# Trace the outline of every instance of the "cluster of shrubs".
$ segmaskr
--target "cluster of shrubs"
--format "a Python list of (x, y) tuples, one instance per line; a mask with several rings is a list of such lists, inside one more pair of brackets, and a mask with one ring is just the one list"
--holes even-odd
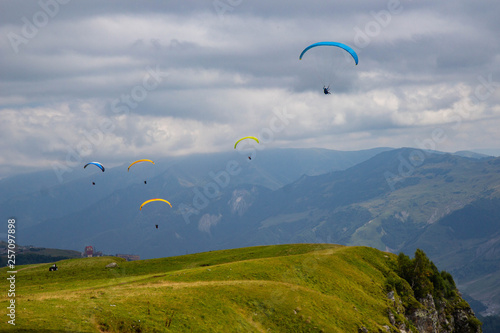
[(452, 276), (451, 274), (445, 271), (439, 271), (432, 261), (429, 260), (425, 253), (421, 250), (417, 248), (414, 258), (411, 259), (403, 253), (398, 254), (396, 271), (400, 277), (407, 281), (413, 291), (415, 299), (421, 299), (430, 294), (432, 295), (434, 299), (442, 299), (453, 300), (459, 297), (458, 291)]
[(450, 302), (457, 306), (469, 307), (468, 303), (462, 300), (451, 274), (445, 271), (439, 271), (435, 265), (426, 255), (422, 250), (417, 249), (414, 258), (412, 259), (403, 253), (399, 253), (393, 272), (387, 277), (386, 284), (387, 291), (393, 290), (397, 292), (407, 309), (418, 308), (421, 306), (417, 300), (425, 299), (429, 293), (434, 298), (436, 307), (439, 307), (442, 302)]

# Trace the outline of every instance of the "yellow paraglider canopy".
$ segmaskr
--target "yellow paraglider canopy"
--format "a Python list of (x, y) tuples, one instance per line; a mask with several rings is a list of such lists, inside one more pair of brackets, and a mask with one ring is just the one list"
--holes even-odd
[(153, 198), (155, 199), (151, 199), (146, 201), (141, 204), (140, 209), (141, 211), (142, 209), (142, 207), (150, 202), (157, 201), (161, 201), (165, 202), (170, 205), (171, 208), (173, 206), (166, 200), (158, 198)]
[(131, 167), (135, 164), (141, 162), (149, 162), (153, 164), (155, 164), (152, 160), (146, 159), (141, 159), (139, 160), (138, 160), (132, 163), (128, 166), (128, 171), (130, 170), (130, 166)]
[(234, 148), (235, 150), (239, 142), (245, 139), (252, 139), (256, 141), (258, 144), (259, 142), (258, 138), (257, 138), (253, 136), (246, 136), (248, 137), (244, 137), (240, 139), (237, 141), (236, 142), (234, 146)]

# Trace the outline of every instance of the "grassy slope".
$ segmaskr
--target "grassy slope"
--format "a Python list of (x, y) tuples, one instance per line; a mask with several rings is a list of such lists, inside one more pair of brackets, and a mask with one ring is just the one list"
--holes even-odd
[[(16, 286), (16, 328), (36, 331), (55, 330), (77, 332), (162, 332), (169, 321), (171, 330), (177, 332), (250, 332), (263, 332), (269, 330), (275, 332), (356, 332), (362, 325), (374, 332), (383, 325), (390, 325), (387, 316), (387, 309), (390, 305), (384, 291), (384, 281), (394, 256), (368, 247), (347, 247), (324, 244), (297, 244), (256, 247), (218, 251), (167, 258), (129, 262), (113, 257), (74, 259), (58, 262), (59, 272), (48, 272), (49, 264), (18, 266)], [(5, 313), (8, 299), (4, 292), (0, 306)], [(119, 264), (119, 268), (105, 268), (105, 264), (115, 261)]]

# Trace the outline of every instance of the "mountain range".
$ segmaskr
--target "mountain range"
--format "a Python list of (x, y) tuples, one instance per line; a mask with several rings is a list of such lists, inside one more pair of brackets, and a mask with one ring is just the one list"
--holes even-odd
[[(453, 154), (409, 148), (394, 149), (379, 148), (365, 151), (343, 152), (320, 149), (287, 149), (259, 151), (251, 160), (237, 152), (180, 157), (158, 160), (155, 165), (144, 166), (127, 172), (125, 164), (101, 171), (76, 168), (61, 181), (52, 170), (7, 178), (0, 181), (0, 191), (10, 194), (0, 201), (1, 211), (17, 219), (17, 238), (20, 244), (81, 250), (88, 244), (107, 254), (122, 253), (138, 254), (144, 259), (247, 246), (293, 243), (328, 243), (370, 246), (384, 251), (412, 253), (418, 248), (423, 249), (438, 267), (452, 273), (461, 291), (482, 302), (492, 314), (497, 312), (500, 305), (500, 221), (500, 158), (466, 152)], [(150, 203), (139, 210), (140, 203), (152, 198), (163, 198), (172, 203), (173, 208), (160, 202)]]

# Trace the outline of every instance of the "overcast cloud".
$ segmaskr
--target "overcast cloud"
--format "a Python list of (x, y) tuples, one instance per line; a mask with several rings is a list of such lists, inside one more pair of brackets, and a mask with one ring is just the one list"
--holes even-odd
[[(72, 168), (90, 160), (111, 164), (123, 164), (136, 157), (151, 158), (194, 153), (230, 151), (236, 139), (249, 135), (262, 136), (262, 147), (320, 147), (338, 150), (357, 150), (382, 146), (397, 147), (422, 147), (451, 152), (479, 148), (499, 148), (500, 136), (500, 3), (496, 1), (372, 1), (261, 1), (237, 0), (177, 1), (114, 1), (40, 0), (36, 1), (2, 1), (0, 14), (0, 178), (17, 172), (57, 166)], [(324, 40), (342, 42), (354, 48), (359, 56), (359, 66), (330, 66), (316, 54), (299, 61), (298, 56), (307, 45)], [(332, 95), (324, 96), (322, 76), (325, 72), (333, 77)]]

